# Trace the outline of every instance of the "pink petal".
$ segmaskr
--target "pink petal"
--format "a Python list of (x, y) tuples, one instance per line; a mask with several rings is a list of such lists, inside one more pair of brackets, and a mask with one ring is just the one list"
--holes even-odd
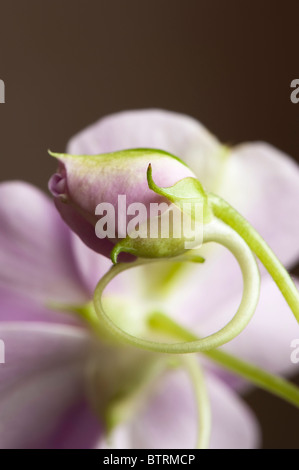
[[(178, 321), (187, 327), (197, 331), (202, 335), (210, 334), (222, 328), (232, 317), (236, 312), (241, 301), (243, 285), (242, 280), (242, 275), (239, 266), (231, 253), (227, 250), (214, 244), (209, 244), (202, 253), (205, 258), (205, 263), (200, 265), (187, 265), (185, 274), (178, 278), (171, 295), (167, 303), (167, 312)], [(229, 303), (230, 307), (226, 316), (222, 313), (224, 309)]]
[(74, 313), (68, 313), (52, 310), (28, 297), (18, 292), (14, 292), (1, 286), (0, 287), (0, 322), (21, 322), (25, 321), (36, 322), (56, 323), (79, 325), (80, 323), (80, 317)]
[[(194, 330), (201, 334), (208, 334), (213, 333), (212, 328), (220, 329), (236, 312), (241, 299), (242, 289), (242, 276), (239, 266), (230, 252), (222, 247), (215, 248), (215, 244), (210, 244), (204, 249), (203, 256), (207, 259), (203, 264), (189, 263), (182, 263), (181, 270), (171, 278), (171, 270), (177, 268), (170, 262), (158, 262), (147, 266), (130, 269), (119, 275), (115, 280), (127, 286), (126, 295), (127, 301), (131, 301), (132, 305), (137, 301), (140, 305), (140, 311), (148, 314), (158, 311), (165, 313), (187, 328)], [(230, 303), (230, 308), (227, 315), (223, 315), (223, 308)], [(163, 279), (167, 281), (165, 291), (163, 287)], [(219, 262), (219, 269), (215, 269), (215, 263)], [(210, 325), (211, 316), (216, 321)]]
[(0, 184), (0, 217), (1, 221), (0, 236), (0, 285), (14, 292), (18, 292), (37, 300), (44, 302), (53, 301), (70, 303), (85, 302), (89, 297), (88, 292), (82, 281), (71, 247), (71, 238), (69, 229), (65, 226), (51, 201), (39, 190), (25, 183), (17, 182), (9, 182)]
[(0, 448), (32, 448), (45, 447), (55, 431), (62, 427), (62, 421), (76, 404), (81, 401), (84, 393), (84, 373), (86, 356), (88, 349), (89, 339), (87, 333), (78, 328), (68, 326), (19, 323), (1, 323), (0, 328), (0, 338), (5, 342), (5, 364), (0, 366)]
[(68, 152), (72, 154), (92, 154), (105, 153), (132, 148), (154, 148), (167, 151), (183, 159), (198, 175), (204, 182), (213, 176), (219, 156), (222, 152), (219, 142), (196, 120), (186, 115), (157, 109), (127, 111), (113, 114), (100, 120), (85, 129), (71, 139), (68, 146)]
[[(271, 279), (265, 278), (262, 282), (261, 296), (257, 310), (252, 320), (248, 326), (240, 335), (225, 346), (224, 349), (269, 371), (278, 374), (289, 374), (293, 375), (298, 373), (299, 364), (292, 364), (291, 357), (292, 349), (291, 344), (292, 340), (299, 338), (298, 324), (279, 290)], [(299, 289), (299, 281), (297, 280), (296, 284)], [(231, 307), (228, 305), (227, 310)]]
[[(137, 411), (132, 421), (121, 426), (115, 433), (112, 439), (112, 448), (138, 448), (151, 449), (194, 448), (196, 440), (197, 422), (193, 392), (188, 379), (184, 373), (176, 371), (168, 374), (155, 384), (143, 408)], [(247, 407), (236, 394), (215, 377), (208, 376), (208, 385), (212, 410), (212, 425), (211, 448), (230, 448), (235, 449), (244, 448), (254, 448), (258, 446), (259, 440), (259, 429), (255, 418)]]
[(109, 270), (112, 265), (111, 260), (106, 257), (99, 254), (87, 247), (76, 234), (72, 232), (71, 239), (72, 247), (77, 263), (79, 270), (84, 281), (90, 293), (90, 297), (92, 298), (94, 290), (98, 282), (103, 275)]
[(59, 428), (55, 431), (54, 435), (49, 438), (45, 447), (52, 449), (84, 449), (95, 448), (100, 437), (104, 432), (95, 413), (90, 407), (89, 403), (84, 398), (76, 404), (70, 409), (64, 418)]
[[(165, 301), (165, 309), (167, 313), (187, 328), (201, 336), (205, 336), (219, 330), (230, 320), (237, 310), (241, 298), (242, 288), (242, 280), (237, 266), (230, 266), (230, 260), (223, 255), (223, 264), (218, 271), (213, 269), (213, 263), (209, 270), (209, 260), (203, 265), (197, 267), (182, 279), (175, 293)], [(291, 346), (291, 341), (299, 337), (298, 325), (288, 305), (271, 277), (265, 274), (262, 278), (260, 298), (257, 309), (250, 323), (242, 333), (224, 347), (224, 349), (271, 372), (279, 374), (296, 374), (299, 366), (292, 363), (290, 357), (292, 351)], [(227, 378), (226, 373), (220, 372), (221, 377)], [(298, 288), (299, 288), (299, 281), (295, 281)], [(233, 384), (230, 378), (229, 383)]]
[[(292, 341), (299, 338), (297, 322), (277, 287), (269, 276), (264, 276), (262, 280), (260, 299), (257, 309), (250, 323), (242, 333), (223, 347), (224, 350), (267, 371), (281, 376), (286, 375), (293, 376), (298, 373), (299, 365), (291, 362), (291, 353), (295, 350), (291, 345)], [(199, 335), (207, 335), (223, 326), (232, 317), (232, 313), (236, 311), (236, 307), (239, 301), (236, 296), (232, 296), (230, 301), (218, 306), (210, 316), (205, 317), (202, 323), (193, 321), (192, 329), (192, 315), (188, 319), (190, 328)], [(246, 382), (237, 375), (229, 372), (212, 362), (207, 362), (208, 368), (231, 387), (235, 389), (245, 389), (251, 384)], [(193, 313), (195, 319), (196, 312), (194, 307)], [(299, 281), (295, 280), (298, 288)], [(192, 305), (191, 301), (188, 306)]]
[[(108, 258), (99, 254), (87, 247), (75, 233), (72, 233), (72, 246), (82, 278), (90, 293), (90, 298), (93, 297), (94, 290), (101, 277), (113, 266), (112, 261)], [(104, 293), (115, 294), (118, 296), (127, 295), (128, 289), (132, 288), (132, 277), (124, 275), (125, 276), (118, 276), (109, 283)]]
[(219, 193), (239, 211), (251, 223), (267, 242), (282, 262), (286, 265), (293, 264), (299, 256), (299, 167), (289, 156), (270, 145), (262, 142), (241, 145), (234, 148), (228, 158), (227, 164), (224, 170), (223, 178)]

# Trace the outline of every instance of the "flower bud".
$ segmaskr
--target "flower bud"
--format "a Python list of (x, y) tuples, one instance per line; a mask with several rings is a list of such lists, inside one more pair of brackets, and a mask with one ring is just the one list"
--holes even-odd
[[(143, 204), (144, 210), (139, 215), (139, 223), (144, 224), (148, 218), (151, 204), (159, 204), (163, 202), (169, 205), (171, 201), (163, 195), (156, 192), (149, 188), (147, 178), (147, 170), (150, 163), (154, 172), (157, 185), (164, 187), (170, 187), (183, 178), (194, 177), (193, 173), (182, 161), (170, 154), (163, 151), (151, 149), (132, 149), (107, 154), (87, 156), (78, 156), (65, 154), (49, 153), (59, 161), (58, 171), (51, 178), (49, 182), (49, 188), (55, 200), (55, 204), (63, 219), (85, 244), (98, 253), (109, 257), (114, 245), (127, 237), (127, 226), (134, 217), (134, 203)], [(97, 224), (102, 227), (105, 237), (95, 232)], [(133, 254), (140, 256), (137, 249)]]

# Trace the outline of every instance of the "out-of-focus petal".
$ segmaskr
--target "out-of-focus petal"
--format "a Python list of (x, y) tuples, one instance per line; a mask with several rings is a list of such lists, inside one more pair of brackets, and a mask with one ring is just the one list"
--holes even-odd
[[(224, 349), (239, 357), (249, 361), (271, 372), (279, 374), (293, 374), (298, 373), (298, 364), (293, 364), (291, 360), (291, 354), (293, 350), (291, 347), (292, 340), (299, 338), (298, 325), (284, 298), (271, 278), (264, 278), (262, 284), (261, 295), (257, 310), (252, 320), (243, 332), (228, 344), (224, 346)], [(297, 288), (299, 288), (299, 281), (296, 281)], [(230, 305), (227, 305), (226, 310), (229, 311)]]
[(87, 247), (76, 234), (72, 232), (71, 239), (74, 254), (76, 258), (79, 269), (82, 277), (92, 297), (95, 288), (98, 282), (103, 275), (111, 268), (112, 264), (111, 260), (106, 257), (99, 254)]
[[(155, 384), (142, 409), (136, 410), (136, 415), (131, 421), (119, 427), (112, 438), (110, 445), (114, 448), (138, 448), (153, 449), (194, 448), (196, 443), (197, 423), (197, 415), (192, 388), (186, 375), (181, 372), (171, 372)], [(230, 448), (234, 449), (245, 448), (256, 448), (259, 443), (259, 429), (255, 418), (247, 407), (234, 392), (215, 377), (208, 377), (208, 385), (212, 410), (212, 425), (211, 448)]]
[(72, 154), (94, 154), (111, 152), (124, 149), (145, 147), (165, 150), (183, 159), (197, 175), (205, 185), (214, 178), (218, 170), (218, 165), (223, 156), (223, 150), (217, 139), (203, 126), (197, 121), (187, 115), (155, 109), (142, 110), (126, 111), (110, 115), (89, 126), (71, 139), (68, 146), (68, 152)]
[[(262, 279), (260, 300), (256, 311), (251, 321), (244, 331), (234, 339), (225, 345), (222, 349), (269, 372), (280, 375), (295, 375), (298, 371), (298, 364), (294, 364), (291, 360), (291, 354), (295, 348), (291, 346), (292, 341), (299, 338), (297, 323), (285, 300), (272, 279), (265, 275)], [(193, 321), (193, 332), (206, 335), (216, 330), (230, 319), (235, 311), (238, 300), (232, 296), (231, 300), (225, 303), (205, 318), (203, 324)], [(208, 361), (206, 365), (209, 371), (214, 373), (232, 388), (240, 390), (246, 390), (250, 384), (234, 374), (230, 373), (213, 362)], [(192, 317), (189, 316), (189, 327), (192, 328)], [(299, 281), (295, 280), (298, 289)], [(194, 319), (196, 314), (194, 310)]]
[[(223, 327), (236, 312), (242, 296), (242, 274), (236, 260), (230, 252), (222, 247), (218, 247), (212, 244), (205, 250), (206, 257), (205, 264), (188, 266), (185, 275), (179, 278), (174, 289), (169, 302), (167, 303), (169, 316), (170, 315), (187, 327), (197, 331), (202, 335), (210, 334)], [(223, 309), (229, 302), (230, 308), (227, 315), (223, 315)], [(209, 325), (211, 316), (215, 320), (210, 328)]]
[(0, 184), (0, 285), (14, 292), (18, 292), (42, 302), (52, 301), (69, 303), (84, 302), (89, 298), (88, 292), (81, 279), (81, 275), (72, 252), (70, 231), (63, 222), (51, 201), (42, 192), (28, 184), (20, 182), (9, 182)]
[[(71, 238), (73, 250), (80, 272), (85, 284), (87, 287), (91, 298), (93, 297), (94, 291), (97, 284), (104, 274), (113, 266), (112, 261), (108, 258), (95, 252), (86, 245), (81, 240), (73, 231)], [(105, 289), (105, 294), (112, 294), (118, 297), (122, 296), (126, 296), (131, 288), (133, 292), (133, 278), (130, 274), (128, 277), (124, 275), (125, 276), (118, 276), (111, 281)]]
[[(224, 346), (225, 350), (273, 373), (282, 374), (296, 374), (299, 366), (292, 363), (290, 357), (292, 351), (291, 346), (291, 341), (299, 337), (297, 333), (298, 325), (291, 311), (281, 293), (270, 276), (266, 275), (262, 277), (260, 299), (255, 313), (249, 324), (243, 332), (233, 340)], [(165, 304), (169, 309), (167, 313), (183, 325), (200, 336), (205, 336), (222, 328), (232, 317), (236, 312), (241, 299), (242, 287), (242, 280), (237, 266), (231, 271), (232, 275), (226, 276), (227, 263), (223, 264), (218, 271), (214, 271), (212, 265), (210, 272), (208, 259), (205, 265), (200, 266), (181, 282), (173, 296)], [(299, 281), (295, 280), (298, 289)]]
[(67, 313), (53, 310), (37, 302), (18, 292), (13, 292), (0, 286), (0, 322), (38, 322), (70, 324), (79, 325), (80, 321), (79, 317), (73, 313)]
[(84, 398), (71, 408), (65, 416), (59, 427), (55, 432), (53, 436), (47, 440), (46, 448), (55, 449), (86, 449), (95, 448), (104, 431), (100, 423), (98, 418), (93, 410), (92, 411), (89, 404)]
[[(120, 285), (126, 286), (126, 298), (128, 302), (140, 304), (140, 316), (156, 312), (163, 312), (184, 326), (202, 334), (209, 334), (214, 332), (211, 328), (220, 329), (236, 313), (242, 294), (242, 273), (233, 255), (223, 247), (216, 247), (211, 242), (202, 253), (206, 260), (203, 264), (182, 262), (180, 266), (175, 261), (159, 262), (144, 266), (131, 269), (120, 274), (111, 284), (118, 281)], [(219, 268), (215, 270), (215, 260), (218, 256), (221, 261)], [(223, 308), (230, 303), (228, 315), (223, 315)], [(216, 324), (210, 324), (210, 317), (214, 318)]]
[(84, 373), (86, 356), (89, 342), (88, 334), (83, 330), (70, 326), (21, 323), (1, 323), (0, 328), (0, 337), (5, 343), (5, 363), (0, 368), (0, 448), (31, 448), (46, 446), (47, 440), (61, 424), (62, 420), (66, 414), (81, 398), (84, 392)]
[(299, 165), (287, 155), (269, 144), (256, 142), (241, 145), (233, 148), (223, 171), (222, 183), (219, 187), (218, 193), (231, 204), (251, 223), (267, 242), (282, 262), (287, 265), (294, 263), (299, 256)]

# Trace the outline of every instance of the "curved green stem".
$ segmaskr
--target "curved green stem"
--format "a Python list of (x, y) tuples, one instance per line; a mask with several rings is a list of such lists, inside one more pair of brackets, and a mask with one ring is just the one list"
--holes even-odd
[(99, 282), (95, 290), (94, 297), (94, 302), (95, 310), (103, 326), (112, 334), (122, 341), (137, 347), (148, 350), (163, 353), (177, 354), (192, 353), (212, 349), (222, 345), (231, 340), (241, 332), (247, 325), (255, 311), (259, 296), (260, 280), (259, 273), (255, 258), (245, 242), (237, 233), (225, 224), (216, 219), (205, 226), (204, 237), (204, 242), (217, 242), (229, 249), (236, 258), (240, 266), (243, 277), (243, 294), (240, 305), (235, 315), (229, 323), (217, 332), (204, 338), (190, 341), (183, 343), (168, 343), (156, 342), (135, 337), (119, 328), (109, 317), (106, 313), (102, 305), (102, 295), (105, 288), (114, 277), (123, 271), (156, 260), (140, 260), (134, 263), (123, 263), (113, 266), (103, 278)]
[(215, 216), (220, 219), (235, 230), (246, 242), (251, 249), (258, 257), (270, 274), (280, 290), (297, 320), (299, 323), (299, 293), (294, 283), (285, 268), (277, 258), (268, 245), (256, 231), (240, 214), (225, 201), (216, 195), (209, 193), (208, 198), (209, 202)]
[[(293, 384), (252, 364), (235, 357), (221, 350), (214, 350), (202, 352), (206, 357), (231, 372), (238, 375), (264, 390), (283, 399), (293, 405), (299, 408), (299, 388)], [(152, 329), (179, 339), (187, 341), (193, 341), (198, 337), (179, 325), (167, 316), (161, 313), (154, 313), (149, 319), (149, 324)]]
[(189, 355), (181, 358), (191, 380), (195, 394), (196, 401), (197, 405), (199, 426), (198, 433), (197, 443), (196, 448), (201, 449), (207, 449), (209, 446), (211, 430), (211, 410), (209, 397), (207, 388), (203, 373), (202, 368), (198, 362), (194, 357)]

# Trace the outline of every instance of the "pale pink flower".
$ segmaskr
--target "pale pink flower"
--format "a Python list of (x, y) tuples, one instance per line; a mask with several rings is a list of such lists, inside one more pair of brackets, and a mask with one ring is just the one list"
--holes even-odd
[[(0, 366), (0, 448), (93, 448), (105, 446), (104, 424), (95, 411), (105, 407), (107, 391), (117, 390), (120, 359), (131, 353), (126, 348), (114, 351), (99, 342), (76, 313), (64, 313), (62, 306), (80, 305), (90, 301), (96, 283), (111, 264), (108, 259), (92, 251), (63, 223), (50, 200), (38, 190), (25, 183), (11, 182), (0, 185), (0, 338), (5, 341), (6, 363)], [(223, 196), (251, 222), (287, 266), (295, 262), (299, 254), (299, 171), (295, 163), (286, 155), (265, 143), (246, 144), (227, 150), (196, 121), (186, 116), (154, 110), (121, 113), (105, 118), (71, 139), (68, 150), (72, 154), (96, 154), (137, 147), (161, 148), (182, 158), (205, 186)], [(196, 431), (195, 408), (191, 386), (183, 371), (175, 370), (150, 383), (125, 421), (117, 427), (110, 438), (115, 447), (148, 448), (194, 447)], [(157, 305), (164, 305), (166, 312), (193, 330), (205, 334), (218, 329), (234, 311), (242, 289), (240, 276), (237, 267), (229, 254), (217, 248), (205, 250), (206, 264), (189, 268), (173, 281), (173, 296), (157, 300)], [(224, 347), (237, 355), (277, 373), (296, 372), (290, 360), (290, 343), (296, 331), (296, 325), (281, 294), (265, 272), (262, 279), (261, 300), (253, 320), (243, 333)], [(206, 363), (206, 373), (211, 400), (213, 421), (211, 448), (253, 448), (259, 444), (259, 429), (255, 418), (238, 395), (239, 382), (210, 363)], [(158, 275), (145, 276), (143, 268), (127, 273), (111, 287), (110, 294), (133, 303), (139, 286), (149, 293), (151, 286), (155, 291)], [(124, 283), (131, 284), (132, 295), (124, 295)], [(136, 349), (133, 355), (137, 362), (143, 353)], [(91, 366), (96, 369), (96, 384), (90, 372)]]

